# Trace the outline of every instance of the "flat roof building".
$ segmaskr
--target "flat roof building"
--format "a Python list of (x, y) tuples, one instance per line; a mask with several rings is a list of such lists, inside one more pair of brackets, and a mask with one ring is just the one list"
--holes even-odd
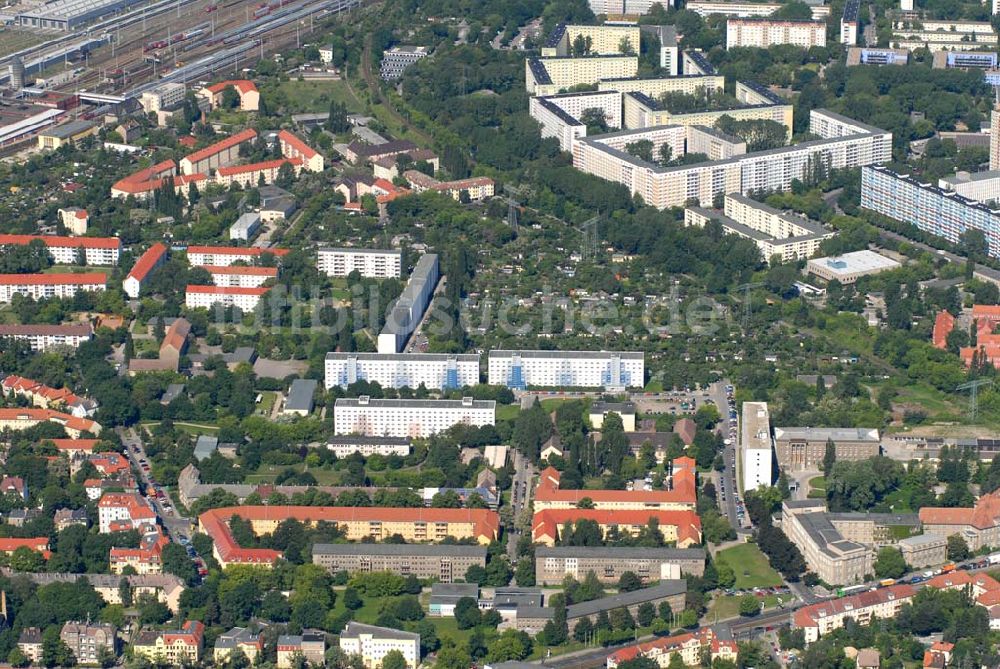
[(437, 254), (428, 253), (421, 256), (415, 266), (403, 291), (389, 310), (384, 326), (378, 336), (377, 349), (380, 354), (402, 352), (410, 335), (418, 326), (431, 301), (440, 276), (439, 259)]
[(365, 669), (380, 669), (384, 656), (393, 651), (401, 652), (409, 669), (416, 669), (420, 661), (420, 635), (389, 628), (373, 626), (350, 621), (339, 636), (340, 649), (347, 654), (360, 656)]
[(248, 212), (243, 214), (230, 226), (229, 233), (229, 240), (235, 240), (248, 241), (254, 237), (260, 228), (262, 223), (260, 214), (255, 212)]
[(478, 385), (480, 381), (480, 354), (384, 353), (328, 353), (325, 362), (325, 388), (347, 387), (360, 381), (377, 383), (384, 388), (398, 388), (407, 387), (415, 389), (421, 386), (433, 390), (452, 389)]
[(775, 450), (779, 467), (787, 471), (797, 471), (818, 469), (824, 458), (827, 444), (834, 444), (837, 461), (853, 461), (869, 459), (880, 454), (880, 439), (879, 430), (872, 428), (826, 428), (804, 427), (774, 427)]
[(339, 458), (345, 458), (356, 452), (366, 457), (376, 454), (384, 456), (393, 455), (404, 457), (412, 451), (412, 442), (409, 438), (401, 437), (359, 436), (332, 436), (327, 441), (327, 448), (332, 451)]
[(624, 571), (632, 571), (644, 582), (682, 578), (681, 574), (699, 576), (703, 575), (706, 555), (703, 548), (694, 548), (586, 547), (557, 546), (553, 547), (539, 546), (535, 551), (535, 566), (536, 582), (540, 585), (559, 585), (568, 574), (581, 582), (591, 571), (603, 583), (617, 583)]
[(318, 250), (317, 270), (329, 276), (345, 277), (356, 271), (363, 277), (372, 278), (399, 278), (401, 274), (401, 263), (402, 251), (393, 249), (335, 248), (323, 247)]
[(899, 268), (901, 263), (869, 250), (861, 250), (844, 254), (840, 256), (829, 256), (809, 260), (806, 267), (807, 272), (827, 281), (837, 280), (844, 285), (855, 283), (861, 277)]
[(302, 416), (307, 416), (312, 412), (314, 405), (314, 396), (318, 385), (318, 381), (314, 379), (295, 379), (291, 384), (282, 412), (285, 416), (290, 414)]
[(787, 499), (783, 506), (781, 527), (790, 540), (800, 549), (810, 569), (827, 583), (838, 585), (862, 583), (873, 570), (875, 551), (873, 547), (844, 538), (831, 521), (826, 511), (826, 503), (821, 500), (807, 500), (796, 504)]
[(338, 398), (334, 407), (335, 435), (353, 435), (404, 437), (427, 437), (447, 429), (457, 424), (464, 424), (478, 427), (495, 424), (495, 412), (496, 402), (492, 400), (475, 400), (471, 397), (458, 400), (442, 400), (372, 399), (367, 396), (356, 398)]
[(488, 357), (488, 383), (522, 390), (531, 387), (593, 387), (609, 389), (621, 389), (644, 386), (644, 354), (640, 352), (616, 351), (554, 351), (532, 350), (490, 350)]
[(744, 491), (755, 490), (761, 486), (770, 486), (773, 481), (773, 446), (768, 406), (766, 402), (744, 402), (742, 408), (740, 452), (741, 456), (742, 482)]
[(405, 576), (412, 575), (422, 579), (435, 579), (443, 583), (464, 580), (467, 570), (473, 566), (486, 567), (486, 550), (485, 546), (421, 544), (346, 543), (342, 544), (317, 544), (313, 546), (313, 563), (328, 569), (332, 574), (342, 570), (351, 573), (390, 571)]

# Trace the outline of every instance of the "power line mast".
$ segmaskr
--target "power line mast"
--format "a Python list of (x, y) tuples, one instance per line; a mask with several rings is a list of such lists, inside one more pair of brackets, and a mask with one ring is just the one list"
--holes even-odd
[(765, 285), (759, 282), (754, 283), (747, 283), (740, 286), (736, 289), (744, 292), (743, 303), (742, 328), (745, 334), (749, 331), (751, 316), (752, 318), (752, 308), (751, 291), (755, 288)]
[(978, 389), (983, 386), (992, 385), (992, 379), (978, 379), (959, 385), (956, 389), (956, 391), (970, 390), (970, 395), (969, 414), (972, 421), (975, 422), (978, 416)]
[(507, 217), (507, 223), (517, 234), (519, 226), (521, 199), (526, 196), (530, 195), (529, 189), (524, 186), (517, 187), (510, 185), (505, 185), (504, 189), (507, 194), (507, 202), (508, 206)]
[(594, 216), (583, 223), (581, 227), (581, 231), (583, 235), (583, 242), (582, 255), (584, 258), (593, 259), (597, 257), (598, 239), (598, 225), (600, 220), (600, 216)]

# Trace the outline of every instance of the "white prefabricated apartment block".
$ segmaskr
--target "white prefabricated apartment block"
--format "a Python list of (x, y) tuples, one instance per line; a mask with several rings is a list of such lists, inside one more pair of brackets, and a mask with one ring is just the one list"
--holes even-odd
[(364, 396), (357, 398), (341, 398), (336, 400), (334, 410), (335, 434), (418, 438), (430, 436), (458, 424), (464, 424), (478, 427), (495, 424), (495, 401), (466, 398), (459, 400), (423, 400), (373, 399)]
[(516, 389), (524, 389), (530, 387), (596, 387), (610, 389), (621, 389), (629, 387), (642, 387), (644, 383), (644, 356), (643, 352), (607, 351), (494, 350), (489, 352), (488, 363), (488, 384), (501, 385)]
[(772, 482), (773, 460), (773, 443), (767, 402), (744, 402), (742, 408), (742, 426), (741, 441), (743, 484), (744, 490), (755, 490), (761, 486), (770, 486)]
[(362, 277), (371, 278), (399, 278), (401, 274), (401, 251), (388, 249), (336, 248), (319, 248), (318, 253), (317, 269), (328, 276), (345, 277), (357, 270)]
[(327, 354), (325, 364), (325, 384), (326, 388), (345, 387), (359, 381), (375, 382), (384, 388), (417, 388), (422, 385), (428, 389), (454, 389), (479, 384), (480, 355), (476, 354), (374, 353), (331, 353)]
[(377, 345), (377, 353), (397, 353), (402, 351), (411, 333), (416, 329), (429, 305), (439, 278), (439, 260), (437, 254), (425, 254), (417, 262), (403, 291), (390, 310), (384, 326), (378, 336)]

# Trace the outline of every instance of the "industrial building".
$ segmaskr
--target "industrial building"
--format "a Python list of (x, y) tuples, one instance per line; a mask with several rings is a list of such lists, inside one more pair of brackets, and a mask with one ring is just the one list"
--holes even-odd
[(97, 19), (123, 10), (137, 3), (139, 0), (54, 0), (44, 3), (27, 3), (15, 5), (13, 9), (13, 21), (16, 26), (54, 31), (69, 32)]
[(495, 401), (466, 398), (459, 400), (430, 400), (374, 399), (364, 396), (357, 398), (338, 398), (334, 407), (335, 435), (353, 435), (403, 437), (428, 437), (458, 424), (478, 427), (495, 424)]
[(96, 135), (99, 129), (99, 125), (91, 121), (79, 120), (56, 126), (38, 132), (38, 148), (43, 149), (58, 149), (66, 145), (74, 144), (88, 137)]
[(229, 227), (229, 236), (230, 240), (248, 241), (256, 235), (260, 228), (262, 223), (260, 214), (255, 212), (245, 212)]
[(415, 389), (421, 386), (433, 390), (455, 389), (479, 384), (480, 354), (389, 353), (385, 354), (361, 353), (328, 353), (325, 362), (325, 388), (346, 387), (359, 381), (377, 383), (384, 388), (398, 388), (407, 387)]
[(529, 387), (592, 387), (610, 389), (619, 389), (644, 386), (644, 354), (640, 352), (616, 351), (553, 351), (531, 350), (491, 350), (488, 357), (488, 384), (524, 390)]
[(464, 580), (467, 570), (473, 566), (486, 567), (486, 548), (482, 546), (459, 545), (411, 544), (380, 544), (370, 543), (358, 544), (342, 543), (338, 544), (317, 544), (313, 546), (313, 563), (335, 573), (341, 571), (360, 573), (388, 571), (406, 576), (413, 575), (418, 578), (435, 580), (444, 583)]
[(404, 289), (389, 311), (384, 325), (378, 336), (377, 345), (378, 354), (397, 353), (403, 350), (410, 335), (418, 326), (429, 306), (440, 275), (439, 260), (438, 255), (429, 253), (420, 257), (415, 266)]
[(774, 427), (775, 451), (779, 467), (788, 471), (818, 470), (823, 461), (828, 444), (833, 444), (837, 461), (853, 461), (869, 459), (880, 454), (880, 436), (878, 430), (873, 428), (828, 428), (806, 427)]
[(318, 251), (317, 269), (328, 276), (345, 277), (356, 271), (364, 278), (399, 278), (401, 274), (401, 262), (402, 252), (398, 250), (384, 249), (340, 248), (321, 247)]

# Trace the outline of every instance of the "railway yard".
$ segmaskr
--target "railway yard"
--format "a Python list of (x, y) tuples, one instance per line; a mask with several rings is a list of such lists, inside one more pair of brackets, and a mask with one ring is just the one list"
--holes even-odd
[(188, 84), (227, 72), (237, 73), (265, 55), (304, 41), (320, 19), (361, 6), (361, 0), (157, 0), (140, 5), (131, 5), (71, 32), (17, 30), (17, 38), (30, 44), (30, 36), (38, 32), (42, 41), (0, 57), (0, 85), (10, 84), (12, 63), (23, 62), (25, 79), (36, 83), (26, 91), (78, 95), (91, 106), (83, 115), (103, 113), (102, 104), (119, 104), (165, 82)]

